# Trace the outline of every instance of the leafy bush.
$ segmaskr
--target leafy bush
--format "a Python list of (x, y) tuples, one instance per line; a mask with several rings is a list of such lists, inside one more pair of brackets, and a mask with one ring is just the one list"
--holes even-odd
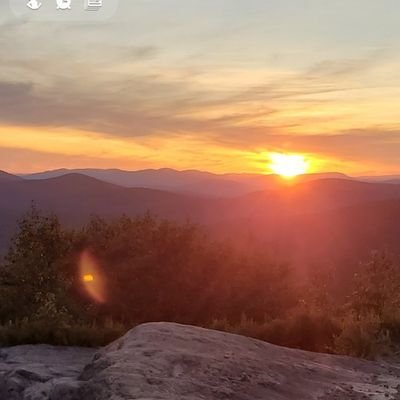
[[(80, 329), (96, 322), (97, 326), (103, 326), (105, 320), (112, 319), (125, 326), (131, 326), (137, 323), (160, 320), (202, 325), (208, 325), (213, 319), (226, 318), (233, 323), (239, 321), (243, 313), (257, 322), (283, 315), (298, 303), (297, 290), (290, 267), (272, 262), (262, 255), (239, 255), (229, 246), (212, 241), (200, 227), (188, 223), (184, 224), (159, 220), (149, 215), (133, 219), (124, 217), (110, 221), (95, 217), (81, 230), (76, 231), (64, 229), (56, 216), (42, 213), (34, 207), (20, 220), (18, 232), (14, 238), (4, 264), (0, 269), (0, 321), (6, 324), (6, 332), (10, 331), (7, 326), (18, 327), (22, 340), (39, 341), (39, 327), (43, 327), (42, 341), (65, 343), (64, 335), (73, 328)], [(79, 255), (85, 251), (93, 255), (96, 265), (96, 276), (88, 277), (95, 283), (102, 280), (106, 289), (106, 301), (102, 303), (89, 295), (79, 269)]]
[(71, 281), (63, 266), (71, 249), (72, 241), (71, 233), (64, 231), (55, 215), (43, 215), (33, 206), (30, 212), (19, 221), (19, 231), (13, 240), (0, 272), (0, 320), (29, 318), (35, 315), (53, 317), (67, 316), (70, 311), (70, 301), (68, 295), (68, 291)]
[(340, 327), (337, 321), (327, 316), (320, 314), (313, 314), (302, 310), (300, 311), (295, 311), (283, 319), (274, 319), (260, 323), (243, 316), (240, 322), (235, 324), (230, 323), (226, 320), (215, 320), (210, 326), (210, 328), (238, 334), (251, 337), (282, 346), (297, 348), (311, 351), (326, 352), (332, 351), (336, 335), (340, 333)]
[(350, 296), (344, 315), (343, 313), (341, 332), (335, 340), (335, 350), (340, 353), (369, 358), (384, 354), (388, 352), (399, 344), (400, 334), (400, 267), (385, 253), (373, 253), (370, 261), (361, 266), (355, 277), (353, 291)]
[(59, 326), (50, 323), (46, 320), (33, 320), (25, 319), (21, 321), (11, 322), (7, 324), (0, 325), (0, 346), (10, 346), (22, 344), (46, 344), (75, 346), (98, 347), (106, 345), (123, 335), (129, 329), (118, 323), (110, 322), (98, 324), (94, 323), (83, 323), (75, 322), (69, 326)]
[(355, 289), (352, 294), (350, 300), (350, 307), (357, 317), (363, 317), (364, 314), (374, 314), (382, 319), (393, 313), (397, 313), (400, 307), (400, 267), (385, 253), (373, 253), (371, 261), (363, 265), (355, 277)]
[[(64, 229), (55, 215), (42, 213), (34, 207), (19, 221), (19, 229), (0, 268), (0, 345), (27, 343), (42, 343), (98, 346), (108, 343), (137, 323), (160, 320), (200, 325), (257, 338), (281, 345), (310, 350), (370, 357), (387, 351), (400, 343), (400, 267), (385, 255), (375, 254), (370, 262), (359, 269), (346, 302), (332, 288), (333, 272), (316, 270), (308, 282), (301, 282), (288, 265), (272, 261), (262, 253), (239, 253), (228, 245), (215, 242), (198, 226), (159, 220), (149, 215), (132, 219), (125, 216), (111, 221), (94, 216), (81, 230)], [(88, 290), (79, 267), (82, 253), (90, 253), (96, 268), (95, 274), (88, 276), (93, 285), (102, 280), (106, 292), (105, 301), (101, 301)]]
[(334, 348), (337, 353), (366, 358), (374, 358), (378, 355), (383, 355), (389, 352), (393, 344), (391, 339), (389, 330), (383, 328), (382, 323), (379, 317), (373, 314), (364, 315), (362, 319), (357, 319), (352, 315), (346, 316), (342, 322), (341, 331), (339, 335), (335, 339), (334, 344)]

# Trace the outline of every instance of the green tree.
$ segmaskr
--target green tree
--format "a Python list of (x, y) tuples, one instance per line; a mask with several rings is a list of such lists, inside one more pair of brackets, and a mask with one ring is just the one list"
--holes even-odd
[(24, 318), (47, 318), (52, 319), (65, 318), (68, 313), (68, 306), (67, 293), (72, 277), (65, 269), (65, 261), (70, 253), (72, 244), (72, 233), (63, 230), (57, 217), (52, 214), (43, 214), (33, 204), (31, 210), (18, 222), (18, 230), (12, 241), (0, 273), (0, 288), (1, 294), (0, 317), (4, 320), (12, 320)]
[(398, 265), (385, 253), (374, 253), (370, 262), (364, 264), (356, 275), (354, 281), (355, 289), (352, 294), (350, 300), (350, 305), (358, 318), (362, 318), (364, 315), (373, 314), (384, 320), (390, 314), (397, 313), (400, 308), (400, 270)]

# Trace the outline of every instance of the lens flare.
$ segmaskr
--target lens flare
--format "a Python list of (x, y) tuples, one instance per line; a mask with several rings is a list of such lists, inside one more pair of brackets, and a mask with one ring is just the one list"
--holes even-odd
[(83, 276), (83, 281), (86, 282), (93, 282), (94, 280), (94, 276), (90, 274), (87, 274)]
[(91, 298), (97, 302), (102, 303), (106, 302), (106, 294), (105, 287), (104, 278), (102, 274), (97, 261), (93, 255), (87, 250), (86, 250), (81, 253), (79, 264), (79, 274), (80, 278), (85, 290)]

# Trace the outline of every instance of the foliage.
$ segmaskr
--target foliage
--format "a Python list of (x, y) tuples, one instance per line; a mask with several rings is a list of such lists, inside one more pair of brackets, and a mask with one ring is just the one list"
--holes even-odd
[(337, 337), (335, 341), (335, 348), (337, 352), (356, 356), (371, 358), (386, 353), (399, 344), (400, 334), (400, 267), (385, 253), (378, 253), (374, 252), (369, 263), (362, 265), (354, 278), (354, 288), (349, 297), (346, 310), (342, 319), (341, 333)]
[(70, 303), (67, 293), (71, 284), (71, 278), (63, 265), (71, 250), (72, 240), (72, 234), (63, 230), (56, 215), (44, 215), (33, 206), (31, 210), (19, 222), (19, 231), (12, 241), (10, 248), (0, 272), (0, 295), (2, 300), (0, 306), (0, 316), (1, 320), (29, 318), (57, 318), (59, 323), (63, 319), (69, 319)]
[(76, 322), (68, 326), (49, 324), (45, 319), (39, 320), (35, 319), (31, 320), (26, 318), (20, 321), (19, 320), (0, 325), (0, 346), (10, 346), (22, 344), (39, 344), (43, 343), (57, 345), (68, 345), (92, 347), (98, 347), (106, 345), (115, 340), (125, 333), (128, 329), (124, 325), (110, 321), (106, 321), (99, 324), (95, 322), (90, 323)]
[[(87, 225), (77, 232), (62, 228), (57, 216), (44, 214), (33, 207), (21, 220), (18, 232), (14, 238), (4, 264), (0, 272), (0, 317), (4, 324), (28, 321), (35, 326), (47, 326), (55, 331), (92, 323), (100, 324), (109, 318), (128, 327), (140, 322), (163, 320), (202, 325), (208, 325), (213, 319), (224, 318), (233, 323), (240, 320), (242, 313), (258, 322), (268, 318), (275, 318), (286, 313), (297, 304), (296, 289), (289, 266), (271, 262), (263, 254), (239, 256), (228, 246), (212, 241), (200, 227), (188, 223), (184, 224), (160, 220), (148, 215), (132, 219), (125, 216), (110, 221), (94, 216)], [(104, 304), (97, 302), (87, 294), (79, 270), (79, 254), (84, 250), (89, 251), (97, 260), (98, 267), (96, 279), (100, 277), (106, 284), (107, 300)], [(25, 323), (15, 325), (21, 329), (29, 332)], [(44, 334), (43, 341), (49, 341), (48, 335)]]
[(400, 269), (386, 253), (374, 253), (370, 262), (362, 266), (355, 278), (355, 289), (351, 296), (350, 302), (352, 309), (359, 319), (365, 314), (373, 314), (382, 319), (391, 314), (398, 312), (400, 305)]
[(343, 319), (340, 333), (335, 339), (334, 344), (334, 348), (337, 353), (366, 358), (373, 358), (378, 355), (382, 355), (388, 352), (392, 346), (392, 342), (390, 336), (390, 332), (382, 327), (382, 322), (376, 314), (364, 314), (362, 319), (355, 318), (355, 316), (350, 314)]
[(336, 335), (340, 333), (340, 327), (337, 321), (329, 316), (299, 309), (292, 311), (286, 318), (279, 318), (262, 322), (258, 322), (250, 319), (245, 316), (237, 323), (231, 323), (226, 320), (215, 320), (210, 326), (210, 328), (238, 334), (251, 337), (269, 342), (277, 345), (319, 352), (329, 352), (333, 351)]
[[(335, 279), (334, 271), (316, 269), (307, 281), (301, 280), (288, 265), (272, 261), (261, 252), (254, 251), (240, 252), (228, 245), (211, 240), (203, 229), (190, 223), (181, 224), (160, 220), (150, 215), (134, 218), (122, 217), (111, 221), (95, 216), (81, 230), (70, 230), (63, 227), (55, 215), (42, 213), (34, 206), (19, 222), (19, 229), (0, 268), (0, 345), (24, 343), (43, 343), (98, 346), (108, 343), (137, 323), (163, 320), (204, 326), (244, 335), (281, 345), (310, 350), (371, 357), (393, 349), (400, 341), (400, 268), (388, 255), (374, 254), (370, 262), (360, 267), (353, 281), (346, 286), (352, 288), (343, 302), (343, 292), (335, 292), (335, 287), (342, 286)], [(90, 296), (90, 291), (86, 291), (79, 267), (80, 254), (87, 250), (96, 260), (96, 277), (105, 282), (107, 300), (103, 303)]]

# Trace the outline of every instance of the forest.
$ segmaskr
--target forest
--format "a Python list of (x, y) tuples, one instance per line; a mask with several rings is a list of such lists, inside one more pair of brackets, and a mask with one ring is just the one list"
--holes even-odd
[[(271, 258), (267, 249), (237, 249), (232, 243), (214, 240), (202, 226), (189, 223), (179, 223), (161, 219), (149, 214), (135, 218), (125, 216), (109, 219), (93, 216), (83, 228), (64, 227), (56, 215), (39, 210), (34, 205), (19, 221), (18, 228), (0, 265), (0, 345), (45, 343), (66, 345), (99, 346), (108, 343), (139, 323), (154, 321), (169, 321), (227, 331), (286, 346), (320, 352), (352, 355), (370, 358), (395, 351), (400, 339), (400, 269), (396, 259), (384, 252), (371, 253), (369, 262), (355, 265), (350, 281), (334, 271), (323, 267), (304, 276), (286, 263)], [(92, 264), (88, 273), (82, 265), (86, 256)], [(101, 290), (101, 297), (95, 295)]]

